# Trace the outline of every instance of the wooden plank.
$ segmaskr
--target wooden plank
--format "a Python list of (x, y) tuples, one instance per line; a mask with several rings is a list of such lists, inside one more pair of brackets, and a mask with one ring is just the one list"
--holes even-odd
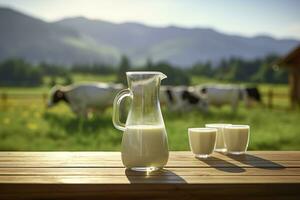
[[(120, 154), (119, 152), (0, 152), (0, 167), (74, 167), (123, 167)], [(237, 156), (225, 155), (216, 153), (208, 159), (202, 160), (193, 157), (193, 155), (189, 152), (171, 152), (167, 167), (270, 167), (274, 168), (295, 167), (300, 167), (300, 152), (262, 152), (261, 154), (257, 152), (250, 152), (246, 155)]]
[(244, 168), (248, 167), (267, 168), (277, 168), (294, 167), (298, 167), (300, 166), (300, 162), (298, 161), (275, 161), (277, 162), (269, 161), (246, 161), (242, 162), (238, 161), (234, 161), (216, 160), (217, 161), (196, 160), (187, 162), (185, 161), (172, 161), (172, 160), (168, 162), (167, 167), (235, 167)]
[(35, 183), (44, 184), (127, 184), (132, 183), (149, 184), (153, 183), (168, 184), (230, 184), (241, 184), (245, 183), (249, 184), (276, 183), (295, 183), (300, 184), (300, 176), (204, 176), (192, 176), (184, 175), (180, 176), (176, 175), (168, 176), (134, 176), (130, 175), (126, 176), (106, 176), (102, 175), (98, 176), (76, 176), (78, 175), (70, 176), (51, 175), (47, 176), (13, 176), (7, 175), (9, 176), (0, 176), (1, 184), (8, 184), (6, 183), (15, 184), (37, 184)]
[[(3, 151), (5, 152), (0, 152), (0, 160), (9, 158), (18, 157), (22, 158), (27, 157), (38, 157), (44, 159), (53, 159), (70, 158), (68, 157), (79, 159), (96, 159), (101, 157), (101, 159), (114, 160), (119, 160), (121, 155), (120, 152), (94, 152), (96, 151), (88, 152), (30, 152), (7, 152)], [(234, 160), (238, 159), (243, 160), (250, 160), (265, 159), (274, 161), (281, 160), (289, 161), (296, 160), (300, 160), (300, 151), (249, 151), (246, 155), (234, 156), (230, 156), (219, 153), (214, 153), (211, 158), (207, 158), (210, 160), (216, 158), (227, 160)], [(171, 151), (170, 154), (170, 159), (183, 160), (188, 160), (194, 157), (190, 151)]]
[(122, 168), (0, 168), (0, 183), (1, 181), (1, 176), (37, 176), (47, 176), (51, 175), (70, 176), (120, 176), (124, 175), (145, 176), (169, 176), (176, 175), (180, 176), (184, 175), (193, 176), (253, 176), (300, 176), (300, 168), (285, 168), (281, 169), (259, 168), (248, 168), (238, 169), (234, 167), (232, 168), (201, 168), (197, 169), (193, 168), (171, 168), (165, 169), (161, 171), (155, 171), (150, 173), (142, 172), (136, 172)]
[[(208, 161), (198, 160), (196, 159), (192, 161), (177, 161), (169, 160), (167, 164), (166, 168), (175, 167), (191, 167), (189, 168), (196, 167), (194, 168), (203, 167), (230, 167), (245, 168), (249, 167), (268, 168), (277, 168), (296, 167), (300, 167), (300, 161), (275, 161), (277, 162), (269, 161), (247, 161), (243, 162), (235, 161), (230, 161), (232, 162), (222, 160), (212, 161), (206, 160)], [(20, 168), (44, 167), (42, 168), (49, 167), (55, 167), (59, 168), (64, 167), (82, 167), (86, 168), (97, 167), (103, 167), (120, 168), (124, 167), (121, 161), (106, 161), (100, 160), (94, 161), (88, 160), (84, 161), (80, 160), (65, 159), (53, 161), (50, 160), (46, 161), (40, 161), (38, 158), (37, 160), (15, 161), (6, 161), (8, 162), (2, 161), (0, 163), (0, 168), (4, 168), (11, 167), (15, 168), (22, 167)]]

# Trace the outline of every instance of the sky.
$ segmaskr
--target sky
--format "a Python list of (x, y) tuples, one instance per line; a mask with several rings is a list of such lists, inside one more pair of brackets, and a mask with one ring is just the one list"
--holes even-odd
[(66, 17), (83, 16), (88, 18), (105, 20), (118, 23), (125, 22), (138, 22), (155, 26), (164, 26), (173, 25), (185, 27), (199, 27), (212, 28), (219, 31), (231, 34), (237, 34), (246, 36), (265, 35), (269, 35), (278, 38), (295, 38), (300, 39), (300, 0), (205, 0), (110, 0), (0, 0), (0, 6), (9, 7), (42, 19), (46, 21), (55, 21)]

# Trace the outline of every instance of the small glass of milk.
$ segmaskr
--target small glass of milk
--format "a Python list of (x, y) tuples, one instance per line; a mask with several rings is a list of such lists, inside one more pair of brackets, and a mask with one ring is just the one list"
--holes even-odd
[(248, 146), (250, 133), (250, 126), (248, 125), (229, 125), (224, 127), (224, 133), (223, 133), (225, 144), (227, 148), (227, 152), (231, 154), (242, 154), (246, 152)]
[(226, 152), (226, 148), (224, 140), (223, 131), (224, 133), (224, 127), (232, 124), (216, 123), (212, 123), (214, 124), (205, 124), (205, 127), (210, 128), (215, 128), (217, 129), (217, 133), (216, 144), (215, 151), (220, 152)]
[(215, 128), (189, 128), (188, 131), (190, 148), (193, 153), (196, 157), (202, 158), (206, 158), (210, 156), (213, 152), (215, 148), (216, 142), (217, 129)]

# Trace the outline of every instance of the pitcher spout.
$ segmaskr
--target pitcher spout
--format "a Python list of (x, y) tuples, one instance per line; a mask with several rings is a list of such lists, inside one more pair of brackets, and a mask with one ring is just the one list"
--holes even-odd
[(160, 79), (162, 80), (166, 78), (168, 77), (164, 74), (160, 72), (159, 71), (160, 75)]
[(125, 75), (130, 76), (144, 76), (142, 77), (149, 75), (159, 75), (159, 78), (160, 76), (161, 80), (167, 78), (167, 76), (161, 72), (157, 71), (130, 71), (125, 73), (127, 74)]
[(157, 71), (129, 71), (131, 72), (126, 72), (128, 84), (130, 88), (132, 84), (132, 83), (136, 81), (140, 81), (135, 83), (137, 84), (144, 84), (163, 80), (163, 79), (167, 78), (167, 76), (161, 72)]

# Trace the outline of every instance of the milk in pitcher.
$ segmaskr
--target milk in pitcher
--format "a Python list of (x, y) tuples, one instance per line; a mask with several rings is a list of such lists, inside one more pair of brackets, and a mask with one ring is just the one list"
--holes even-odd
[(166, 136), (166, 132), (164, 126), (156, 125), (131, 125), (126, 127), (123, 135), (122, 142), (122, 160), (126, 168), (134, 168), (136, 171), (139, 168), (161, 168), (166, 165), (169, 156), (168, 149), (168, 144)]

